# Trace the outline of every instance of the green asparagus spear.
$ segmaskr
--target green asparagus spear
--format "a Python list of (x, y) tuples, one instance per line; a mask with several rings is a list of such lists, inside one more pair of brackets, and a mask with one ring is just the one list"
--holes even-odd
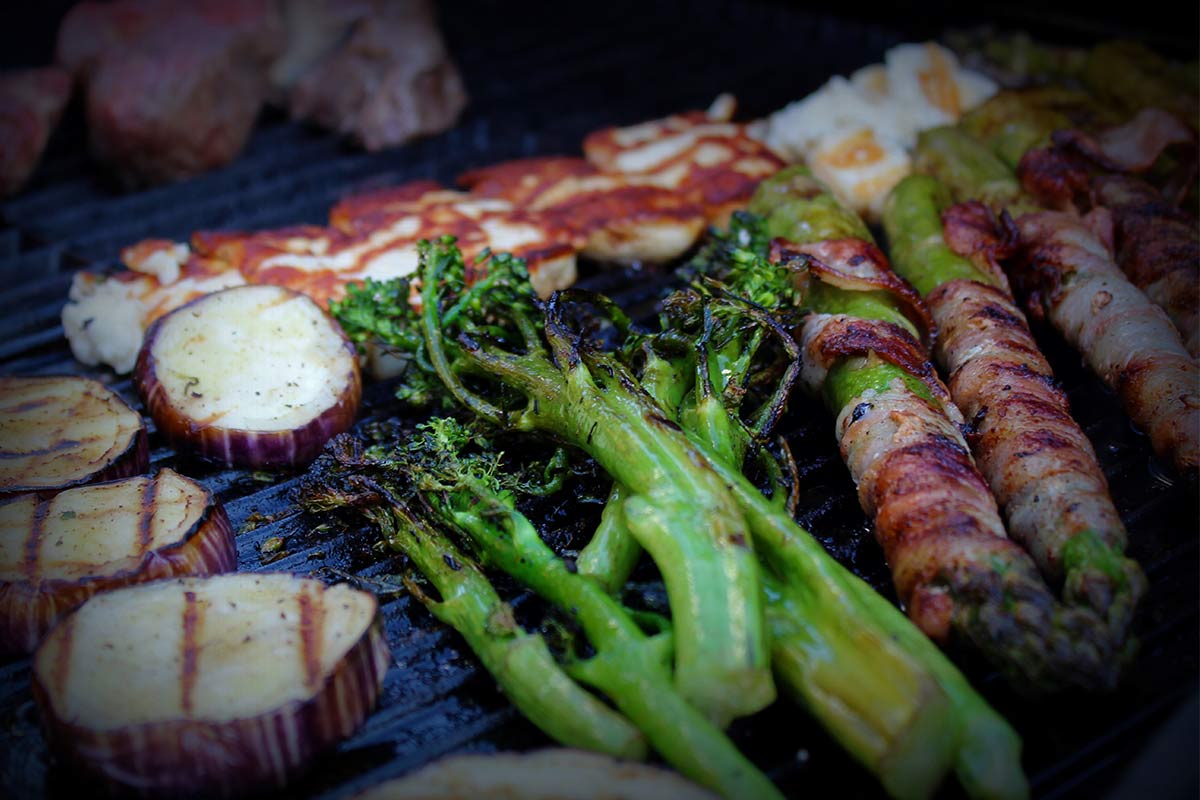
[(1171, 64), (1141, 43), (1129, 41), (1115, 41), (1100, 44), (1090, 50), (1083, 71), (1083, 80), (1088, 89), (1097, 96), (1120, 108), (1128, 115), (1147, 107), (1162, 108), (1172, 112), (1188, 125), (1195, 127), (1200, 123), (1200, 104), (1197, 99), (1197, 70), (1195, 64)]
[(935, 175), (948, 186), (955, 198), (979, 200), (995, 210), (1007, 208), (1014, 214), (1036, 209), (1036, 204), (1023, 191), (1012, 169), (985, 145), (970, 135), (954, 126), (944, 126), (926, 130), (919, 134), (914, 159), (914, 172)]

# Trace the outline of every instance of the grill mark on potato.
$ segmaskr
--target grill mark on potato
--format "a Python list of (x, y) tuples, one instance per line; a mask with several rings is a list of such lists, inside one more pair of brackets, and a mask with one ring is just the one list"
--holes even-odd
[(23, 563), (25, 574), (32, 583), (37, 580), (41, 541), (44, 533), (45, 523), (49, 512), (50, 502), (49, 498), (43, 498), (38, 501), (32, 517), (29, 536), (26, 542)]
[(308, 593), (308, 588), (303, 587), (298, 597), (299, 615), (299, 631), (301, 642), (301, 652), (305, 673), (305, 686), (310, 689), (315, 688), (320, 678), (320, 636), (323, 619), (323, 609), (319, 603), (314, 607), (313, 599)]
[(185, 603), (183, 617), (183, 636), (181, 648), (181, 706), (184, 713), (190, 715), (193, 709), (193, 696), (197, 675), (197, 658), (198, 654), (197, 633), (200, 622), (200, 612), (195, 591), (185, 591), (184, 596)]
[(138, 544), (138, 555), (146, 553), (150, 547), (153, 539), (153, 525), (155, 516), (158, 479), (146, 481), (142, 488), (138, 526), (139, 537)]

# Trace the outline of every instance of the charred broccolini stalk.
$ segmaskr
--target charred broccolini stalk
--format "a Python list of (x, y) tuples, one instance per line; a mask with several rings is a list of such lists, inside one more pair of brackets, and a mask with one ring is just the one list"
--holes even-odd
[(353, 509), (379, 528), (388, 546), (407, 555), (420, 574), (437, 591), (435, 599), (410, 577), (405, 580), (408, 590), (440, 620), (460, 633), (509, 699), (534, 724), (557, 742), (629, 759), (643, 759), (647, 752), (645, 736), (627, 719), (581, 687), (558, 664), (542, 636), (524, 631), (514, 619), (512, 609), (502, 600), (477, 564), (463, 553), (438, 526), (420, 514), (361, 470), (367, 463), (359, 443), (347, 434), (333, 442), (308, 476), (302, 491), (302, 504), (311, 511)]
[[(410, 556), (446, 598), (444, 585), (464, 582), (458, 574), (467, 570), (470, 580), (460, 595), (472, 597), (477, 607), (500, 607), (469, 558), (463, 558), (437, 529), (461, 541), (483, 566), (500, 570), (536, 592), (582, 629), (594, 655), (568, 660), (566, 670), (573, 678), (605, 694), (666, 760), (690, 778), (730, 798), (781, 798), (772, 783), (740, 754), (722, 731), (680, 695), (671, 675), (672, 635), (669, 629), (647, 635), (631, 614), (592, 580), (571, 570), (541, 539), (530, 521), (514, 508), (515, 499), (529, 487), (521, 472), (530, 465), (511, 465), (478, 433), (449, 418), (434, 418), (410, 436), (384, 435), (364, 451), (353, 442), (339, 442), (317, 485), (317, 498), (338, 498), (329, 481), (359, 489), (352, 503), (371, 519), (382, 520), (389, 539)], [(569, 741), (555, 726), (576, 720), (565, 696), (554, 695), (554, 703), (516, 704), (544, 729)], [(512, 665), (487, 657), (493, 621), (484, 637), (467, 638), (491, 670), (513, 687)], [(555, 670), (540, 663), (521, 679), (537, 681), (550, 674), (562, 682)], [(590, 722), (585, 704), (581, 705), (581, 721)], [(435, 613), (446, 616), (436, 603)]]
[(1062, 586), (1066, 603), (1090, 607), (1106, 620), (1116, 650), (1126, 639), (1136, 605), (1146, 585), (1138, 565), (1124, 556), (1126, 533), (1089, 440), (1072, 418), (1067, 400), (1010, 293), (1006, 277), (995, 260), (1002, 245), (993, 239), (990, 212), (979, 204), (952, 205), (947, 189), (932, 176), (912, 175), (899, 182), (886, 200), (883, 221), (895, 270), (917, 288), (927, 302), (939, 331), (934, 355), (947, 377), (951, 396), (970, 423), (972, 451), (1004, 513), (1010, 534), (1032, 555), (1047, 579)]
[[(675, 632), (675, 678), (682, 694), (719, 725), (762, 708), (775, 699), (757, 564), (749, 533), (723, 481), (617, 358), (596, 348), (570, 327), (570, 314), (588, 297), (561, 291), (544, 308), (530, 285), (523, 263), (505, 254), (472, 265), (472, 275), (487, 275), (469, 286), (467, 268), (452, 238), (420, 244), (419, 305), (392, 303), (381, 320), (371, 286), (353, 292), (333, 310), (352, 337), (377, 336), (415, 361), (421, 390), (431, 389), (429, 375), (437, 375), (445, 395), (479, 418), (505, 429), (547, 434), (586, 452), (621, 485), (635, 488), (622, 506), (630, 532), (658, 565), (668, 592)], [(408, 296), (406, 286), (388, 291), (391, 298)]]
[[(917, 339), (928, 326), (914, 291), (893, 274), (880, 251), (861, 236), (862, 224), (851, 211), (829, 205), (827, 192), (803, 167), (787, 170), (764, 183), (751, 203), (751, 210), (769, 211), (782, 196), (805, 222), (791, 226), (777, 216), (767, 230), (790, 241), (776, 248), (776, 258), (793, 258), (817, 287), (805, 296), (812, 313), (804, 323), (805, 384), (821, 393), (837, 418), (839, 445), (891, 566), (898, 592), (918, 626), (937, 641), (963, 640), (981, 652), (1021, 691), (1046, 693), (1063, 687), (1110, 688), (1116, 680), (1116, 668), (1099, 618), (1088, 610), (1064, 607), (1055, 600), (1028, 555), (1006, 536), (994, 498), (973, 463), (959, 427), (963, 421)], [(809, 208), (794, 201), (807, 196), (821, 201)]]

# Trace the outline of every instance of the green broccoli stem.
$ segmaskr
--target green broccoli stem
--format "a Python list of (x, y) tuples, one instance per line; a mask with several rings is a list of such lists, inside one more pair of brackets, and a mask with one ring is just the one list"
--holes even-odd
[(576, 561), (577, 568), (580, 574), (591, 576), (609, 594), (616, 595), (626, 583), (642, 554), (642, 548), (629, 530), (625, 520), (624, 501), (633, 494), (620, 484), (614, 482), (603, 509), (600, 521), (589, 542), (580, 552)]
[[(744, 448), (731, 447), (729, 440), (709, 441), (706, 437), (723, 426), (709, 425), (685, 429), (699, 446), (711, 448), (710, 458), (721, 472), (736, 472), (735, 493), (744, 512), (749, 505), (755, 515), (769, 514), (769, 521), (750, 526), (761, 558), (783, 577), (774, 577), (766, 567), (763, 571), (773, 670), (788, 692), (815, 715), (847, 751), (876, 774), (891, 796), (901, 798), (925, 798), (937, 787), (957, 749), (959, 717), (966, 719), (973, 698), (986, 712), (995, 713), (968, 690), (953, 710), (940, 684), (951, 678), (927, 675), (928, 652), (919, 663), (890, 641), (895, 632), (876, 626), (877, 610), (866, 610), (861, 599), (853, 595), (866, 585), (852, 579), (845, 590), (844, 578), (853, 578), (795, 523), (786, 512), (769, 501), (740, 474)], [(590, 573), (608, 586), (623, 586), (629, 570), (606, 575)], [(599, 547), (613, 547), (623, 530), (614, 526)], [(1005, 744), (989, 730), (982, 731), (989, 743)], [(885, 601), (884, 605), (904, 625), (913, 626)], [(981, 769), (973, 758), (968, 763), (969, 778)], [(618, 560), (596, 558), (591, 563), (616, 565)], [(1003, 774), (981, 776), (983, 780), (1007, 780)], [(957, 674), (934, 647), (931, 651)], [(758, 500), (747, 505), (746, 490)], [(1017, 792), (996, 797), (1020, 797)]]
[[(548, 433), (592, 456), (619, 483), (638, 489), (623, 505), (628, 529), (658, 565), (666, 586), (676, 633), (675, 679), (683, 695), (719, 726), (768, 706), (775, 698), (757, 563), (743, 520), (734, 511), (726, 489), (695, 453), (689, 441), (614, 358), (596, 365), (594, 375), (581, 358), (577, 341), (566, 331), (555, 299), (545, 313), (545, 334), (551, 353), (540, 346), (535, 324), (517, 308), (511, 311), (527, 348), (517, 355), (496, 345), (460, 336), (452, 353), (446, 345), (439, 292), (445, 273), (459, 256), (451, 244), (427, 257), (422, 274), (422, 331), (430, 361), (449, 391), (476, 415), (513, 429)], [(525, 409), (510, 413), (468, 390), (459, 377), (463, 374), (486, 375), (528, 398)]]
[(498, 356), (480, 348), (467, 356), (482, 368), (521, 387), (538, 400), (510, 421), (513, 429), (549, 431), (591, 455), (619, 484), (640, 488), (623, 503), (625, 522), (635, 539), (651, 555), (664, 577), (676, 632), (676, 679), (684, 695), (722, 726), (733, 718), (763, 708), (774, 699), (756, 560), (743, 522), (733, 510), (725, 488), (694, 450), (687, 439), (636, 386), (617, 361), (607, 364), (614, 377), (610, 378), (599, 368), (594, 375), (581, 360), (565, 368), (565, 380), (553, 380), (553, 390), (539, 391), (539, 385), (562, 373), (527, 357)]
[[(601, 584), (609, 594), (617, 594), (627, 581), (643, 551), (625, 523), (624, 501), (633, 494), (614, 481), (596, 530), (588, 543), (580, 552), (576, 562), (579, 573), (591, 576)], [(690, 377), (693, 366), (691, 358), (665, 359), (647, 347), (646, 359), (641, 378), (642, 385), (670, 418), (677, 416), (679, 406), (690, 385)]]
[(473, 495), (450, 512), (455, 526), (469, 535), (486, 563), (504, 571), (571, 616), (582, 628), (597, 654), (571, 668), (571, 675), (605, 693), (627, 717), (644, 732), (652, 747), (685, 775), (729, 798), (782, 798), (768, 778), (743, 757), (720, 729), (689, 704), (674, 686), (660, 637), (646, 636), (625, 609), (592, 580), (571, 571), (540, 538), (528, 520), (476, 486), (471, 487)]
[(368, 516), (381, 528), (390, 547), (404, 553), (436, 589), (440, 599), (431, 598), (413, 584), (414, 594), (440, 620), (458, 631), (517, 709), (547, 735), (564, 745), (598, 751), (622, 758), (643, 759), (647, 752), (645, 736), (623, 716), (578, 685), (558, 665), (541, 636), (523, 631), (512, 617), (511, 609), (504, 603), (475, 563), (458, 551), (442, 533), (398, 506), (368, 511)]
[(1015, 216), (1025, 212), (1039, 210), (1037, 204), (1025, 194), (1012, 169), (1007, 165), (984, 144), (956, 126), (943, 126), (926, 130), (919, 134), (914, 159), (914, 170), (919, 173), (932, 175), (940, 179), (949, 189), (956, 200), (979, 200), (998, 212), (1006, 208)]

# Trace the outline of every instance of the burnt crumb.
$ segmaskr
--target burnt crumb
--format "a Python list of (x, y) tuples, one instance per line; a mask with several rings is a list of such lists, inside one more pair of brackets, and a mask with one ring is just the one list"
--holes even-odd
[(853, 410), (851, 420), (852, 423), (860, 420), (873, 408), (872, 404), (867, 402), (861, 402)]
[(961, 430), (965, 438), (969, 440), (978, 435), (986, 418), (989, 408), (983, 405), (977, 412), (968, 422), (961, 426)]

